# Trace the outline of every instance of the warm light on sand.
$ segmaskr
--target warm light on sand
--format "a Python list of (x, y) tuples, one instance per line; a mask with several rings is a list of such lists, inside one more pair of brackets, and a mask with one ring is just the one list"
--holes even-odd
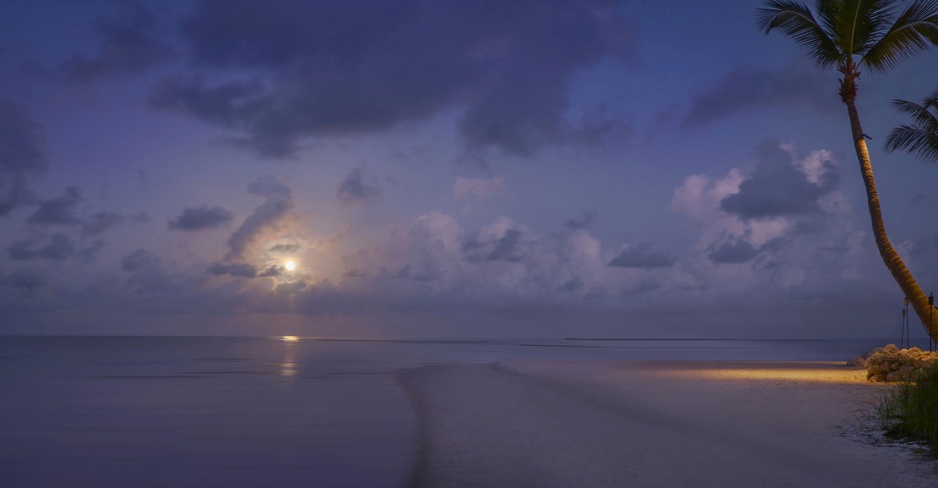
[(292, 271), (296, 270), (297, 266), (296, 262), (292, 260), (289, 260), (285, 262), (284, 266), (287, 271)]
[(693, 379), (751, 381), (781, 381), (846, 384), (868, 384), (865, 370), (844, 367), (843, 363), (831, 362), (808, 362), (802, 363), (790, 362), (788, 363), (769, 363), (745, 365), (738, 367), (725, 366), (721, 367), (712, 367), (700, 366), (693, 368), (676, 368), (659, 372), (663, 376)]

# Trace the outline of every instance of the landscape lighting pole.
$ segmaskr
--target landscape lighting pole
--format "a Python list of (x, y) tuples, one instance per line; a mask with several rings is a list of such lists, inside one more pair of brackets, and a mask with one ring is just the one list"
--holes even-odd
[(905, 296), (904, 303), (904, 307), (902, 310), (902, 317), (900, 346), (906, 349), (910, 347), (910, 340), (909, 323), (908, 314), (909, 298)]
[[(934, 296), (933, 292), (928, 296), (929, 314), (929, 323), (932, 323), (932, 315), (934, 308)], [(929, 335), (929, 351), (932, 352), (934, 344), (934, 339)]]

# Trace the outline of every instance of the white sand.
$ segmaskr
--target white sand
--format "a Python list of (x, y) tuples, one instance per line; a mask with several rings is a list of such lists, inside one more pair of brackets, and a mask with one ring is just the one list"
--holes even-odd
[(865, 372), (830, 363), (614, 363), (509, 361), (493, 365), (473, 364), (431, 366), (402, 372), (399, 379), (417, 408), (423, 436), (415, 485), (429, 487), (779, 487), (938, 486), (937, 466), (906, 448), (872, 444), (868, 435), (861, 434), (859, 416), (877, 401), (885, 387), (865, 382)]

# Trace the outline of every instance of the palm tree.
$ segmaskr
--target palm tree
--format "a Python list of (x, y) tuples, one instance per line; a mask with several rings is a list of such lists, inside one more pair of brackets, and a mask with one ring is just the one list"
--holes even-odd
[(924, 99), (921, 104), (900, 100), (893, 100), (893, 106), (901, 112), (908, 114), (912, 120), (912, 125), (904, 124), (892, 130), (886, 139), (886, 149), (891, 152), (900, 149), (916, 155), (927, 161), (938, 163), (938, 88), (932, 94)]
[(757, 12), (757, 25), (767, 34), (776, 28), (792, 38), (820, 68), (836, 68), (841, 75), (839, 95), (847, 108), (853, 141), (866, 191), (874, 238), (883, 261), (918, 315), (930, 337), (938, 340), (938, 313), (933, 313), (926, 297), (887, 237), (866, 142), (856, 107), (857, 84), (863, 65), (874, 72), (886, 73), (901, 61), (938, 43), (938, 0), (916, 0), (901, 11), (896, 0), (815, 0), (816, 18), (810, 9), (799, 2), (787, 0), (768, 0)]

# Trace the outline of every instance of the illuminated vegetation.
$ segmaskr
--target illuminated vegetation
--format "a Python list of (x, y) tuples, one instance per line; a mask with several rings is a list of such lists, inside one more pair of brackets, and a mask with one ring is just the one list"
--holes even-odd
[(925, 368), (913, 381), (899, 383), (894, 390), (885, 395), (881, 403), (876, 410), (883, 429), (889, 437), (906, 440), (921, 442), (927, 445), (933, 454), (938, 455), (938, 367)]

